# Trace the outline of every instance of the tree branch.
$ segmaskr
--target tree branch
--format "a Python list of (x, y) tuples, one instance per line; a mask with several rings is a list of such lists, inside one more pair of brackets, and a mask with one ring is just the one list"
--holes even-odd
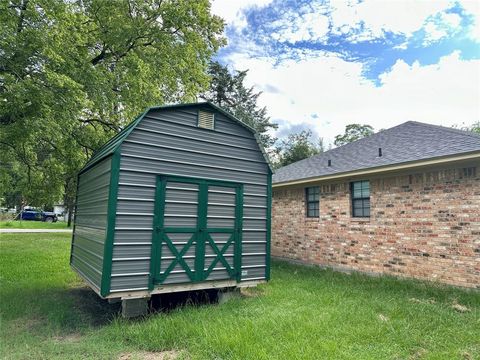
[(103, 47), (101, 52), (95, 57), (90, 61), (93, 66), (97, 65), (100, 62), (104, 60), (106, 56), (106, 52), (105, 47)]
[(80, 120), (82, 123), (91, 124), (93, 127), (95, 123), (99, 123), (117, 132), (120, 130), (120, 127), (112, 123), (105, 121), (101, 119), (93, 118), (89, 119)]
[(24, 0), (21, 5), (20, 7), (19, 5), (20, 11), (19, 18), (17, 28), (17, 33), (20, 33), (23, 29), (25, 13), (29, 0)]

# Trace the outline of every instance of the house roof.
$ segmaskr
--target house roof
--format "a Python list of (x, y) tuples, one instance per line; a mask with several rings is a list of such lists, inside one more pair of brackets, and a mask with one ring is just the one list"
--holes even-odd
[(266, 161), (271, 171), (273, 169), (266, 153), (255, 130), (223, 109), (210, 102), (199, 102), (197, 103), (189, 103), (168, 105), (149, 107), (138, 117), (130, 123), (121, 131), (113, 137), (92, 155), (90, 159), (82, 169), (80, 173), (85, 171), (94, 165), (115, 152), (132, 131), (149, 112), (153, 110), (164, 110), (190, 108), (210, 108), (221, 113), (233, 121), (239, 124), (248, 130), (253, 134)]
[[(412, 121), (409, 121), (400, 125), (381, 131), (370, 136), (280, 168), (274, 174), (272, 180), (274, 184), (287, 184), (291, 182), (310, 179), (314, 180), (321, 177), (333, 177), (358, 170), (375, 168), (421, 161), (425, 160), (475, 152), (480, 153), (480, 135), (466, 131)], [(382, 157), (379, 156), (379, 148), (382, 148)], [(328, 166), (328, 160), (331, 160), (331, 166)]]

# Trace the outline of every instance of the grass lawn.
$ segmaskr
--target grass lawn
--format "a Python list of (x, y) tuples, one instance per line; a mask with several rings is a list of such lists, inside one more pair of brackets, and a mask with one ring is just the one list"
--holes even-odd
[(50, 223), (39, 221), (24, 221), (13, 220), (9, 221), (0, 221), (0, 229), (14, 229), (12, 228), (19, 229), (68, 229), (66, 222), (62, 221), (58, 221), (54, 223)]
[[(179, 307), (168, 312), (159, 312), (138, 320), (124, 320), (118, 316), (119, 304), (109, 305), (86, 287), (68, 267), (70, 240), (69, 234), (0, 234), (0, 312), (1, 316), (0, 359), (130, 359), (141, 358), (156, 359), (150, 352), (172, 351), (182, 359), (429, 359), (480, 359), (480, 293), (412, 281), (343, 274), (279, 262), (273, 264), (272, 281), (222, 305), (212, 304)], [(454, 309), (455, 304), (464, 306), (464, 312)]]

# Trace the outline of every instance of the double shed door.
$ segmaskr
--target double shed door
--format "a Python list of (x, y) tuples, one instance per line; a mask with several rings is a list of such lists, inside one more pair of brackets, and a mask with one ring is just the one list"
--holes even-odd
[(170, 176), (159, 176), (157, 180), (157, 193), (155, 209), (155, 231), (152, 256), (153, 278), (153, 284), (168, 284), (216, 280), (235, 279), (240, 282), (242, 221), (243, 213), (243, 186), (237, 183)]

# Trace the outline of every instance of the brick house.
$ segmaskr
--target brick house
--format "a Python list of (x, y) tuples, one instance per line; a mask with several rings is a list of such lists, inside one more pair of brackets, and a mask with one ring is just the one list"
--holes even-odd
[(480, 136), (466, 131), (409, 121), (371, 136), (278, 169), (273, 178), (272, 232), (272, 256), (279, 257), (341, 270), (352, 270), (375, 274), (387, 274), (436, 281), (458, 286), (480, 288)]

